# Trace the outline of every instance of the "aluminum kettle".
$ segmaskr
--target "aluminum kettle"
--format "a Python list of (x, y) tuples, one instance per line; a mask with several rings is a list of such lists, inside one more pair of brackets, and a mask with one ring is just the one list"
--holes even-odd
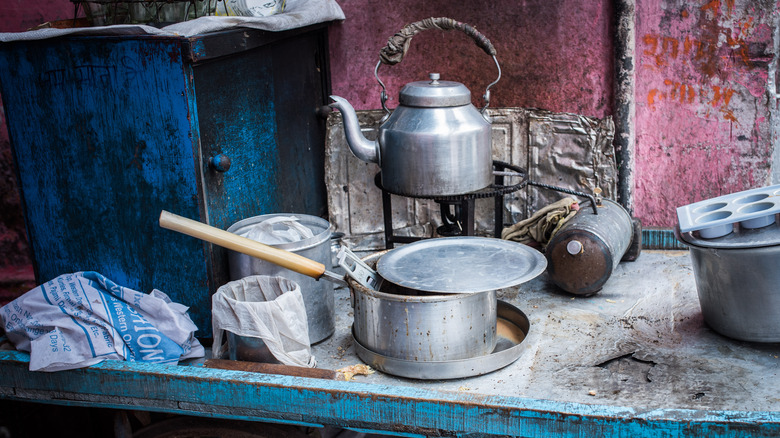
[[(404, 196), (432, 198), (466, 194), (485, 188), (493, 182), (492, 166), (491, 121), (485, 111), (489, 105), (490, 89), (501, 78), (501, 70), (495, 55), (495, 49), (489, 40), (472, 27), (448, 18), (430, 18), (409, 25), (394, 35), (380, 52), (380, 59), (375, 68), (375, 76), (382, 88), (381, 102), (386, 114), (375, 142), (363, 137), (355, 110), (347, 100), (338, 96), (331, 96), (331, 107), (341, 111), (347, 143), (353, 154), (363, 161), (377, 163), (380, 167), (382, 188), (391, 193)], [(470, 91), (462, 83), (440, 80), (439, 73), (431, 73), (428, 81), (420, 81), (407, 84), (399, 92), (399, 105), (392, 113), (386, 106), (387, 90), (377, 74), (381, 63), (391, 65), (400, 62), (408, 48), (412, 36), (431, 28), (460, 30), (473, 38), (479, 47), (492, 57), (498, 70), (498, 78), (487, 87), (484, 95), (485, 105), (480, 111), (472, 104)]]

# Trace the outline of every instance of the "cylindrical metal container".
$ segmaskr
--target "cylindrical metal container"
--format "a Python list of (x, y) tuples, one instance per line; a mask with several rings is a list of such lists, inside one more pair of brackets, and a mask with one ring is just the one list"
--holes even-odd
[[(494, 350), (496, 343), (497, 300), (495, 291), (465, 294), (402, 295), (369, 290), (348, 278), (352, 296), (354, 313), (353, 335), (358, 343), (372, 352), (397, 359), (423, 362), (467, 359), (489, 354)], [(375, 266), (376, 262), (385, 252), (381, 252), (363, 259), (370, 266)]]
[[(263, 260), (233, 251), (228, 252), (231, 281), (254, 275), (282, 276), (299, 284), (303, 296), (309, 330), (309, 337), (312, 344), (322, 341), (332, 335), (335, 329), (335, 304), (333, 283), (329, 281), (319, 281)], [(247, 229), (269, 219), (280, 216), (294, 216), (299, 219), (299, 223), (311, 229), (315, 236), (301, 241), (269, 245), (277, 248), (289, 251), (324, 264), (327, 268), (332, 266), (331, 242), (332, 226), (327, 220), (313, 216), (300, 214), (269, 214), (244, 219), (230, 226), (227, 231), (237, 234), (244, 234)]]
[(780, 226), (774, 224), (760, 229), (745, 229), (737, 225), (734, 231), (726, 236), (713, 239), (704, 238), (692, 232), (682, 234), (676, 229), (678, 239), (689, 246), (699, 300), (705, 322), (718, 333), (739, 340), (754, 342), (780, 342), (780, 274)]
[(548, 243), (545, 253), (548, 261), (547, 272), (552, 282), (565, 291), (579, 295), (592, 295), (601, 289), (610, 277), (631, 244), (633, 236), (633, 225), (630, 215), (621, 205), (608, 199), (602, 199), (595, 215), (590, 201), (583, 203), (576, 215), (563, 225)]

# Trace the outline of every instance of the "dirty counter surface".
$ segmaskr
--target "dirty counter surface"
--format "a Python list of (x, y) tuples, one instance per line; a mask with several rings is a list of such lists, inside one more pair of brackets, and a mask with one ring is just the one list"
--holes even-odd
[[(530, 330), (523, 343), (525, 348), (518, 360), (507, 367), (482, 376), (451, 380), (418, 380), (396, 377), (379, 372), (368, 376), (356, 376), (356, 381), (386, 385), (398, 385), (464, 393), (520, 397), (566, 402), (654, 409), (681, 409), (741, 411), (780, 411), (780, 396), (777, 385), (780, 368), (780, 344), (760, 344), (737, 341), (721, 336), (705, 325), (700, 309), (688, 251), (643, 251), (637, 261), (620, 263), (603, 290), (589, 297), (576, 296), (559, 291), (548, 280), (546, 273), (521, 286), (500, 290), (498, 297), (523, 311), (529, 318)], [(351, 335), (352, 313), (348, 289), (336, 289), (336, 333), (312, 348), (319, 368), (336, 369), (362, 362), (355, 353)]]
[[(0, 399), (169, 413), (181, 415), (322, 427), (326, 425), (357, 430), (399, 433), (404, 436), (468, 436), (643, 437), (697, 436), (718, 437), (780, 437), (780, 396), (777, 392), (780, 344), (755, 344), (731, 340), (715, 333), (702, 322), (688, 251), (643, 251), (636, 262), (621, 262), (603, 290), (591, 297), (577, 297), (556, 291), (544, 274), (521, 286), (500, 291), (500, 298), (522, 310), (530, 319), (530, 330), (519, 358), (507, 367), (485, 375), (454, 380), (418, 380), (396, 377), (378, 372), (344, 381), (206, 368), (196, 362), (179, 366), (108, 360), (86, 368), (52, 373), (29, 372), (29, 355), (14, 351), (0, 351)], [(348, 289), (336, 289), (337, 312), (336, 333), (313, 347), (319, 368), (331, 370), (362, 363), (356, 355), (350, 331), (352, 317)]]

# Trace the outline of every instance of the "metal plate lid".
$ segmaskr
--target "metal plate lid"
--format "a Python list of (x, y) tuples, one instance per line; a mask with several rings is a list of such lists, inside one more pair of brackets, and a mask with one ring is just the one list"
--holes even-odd
[(430, 73), (431, 81), (419, 81), (406, 84), (401, 90), (399, 94), (399, 103), (404, 106), (427, 107), (451, 107), (471, 104), (471, 94), (468, 88), (464, 85), (460, 83), (451, 81), (439, 81), (439, 73)]
[(545, 270), (547, 265), (546, 258), (538, 251), (526, 245), (511, 241), (485, 237), (464, 236), (425, 239), (396, 248), (380, 258), (377, 264), (377, 270), (384, 279), (400, 286), (424, 292), (445, 293), (476, 293), (500, 289), (517, 285), (535, 278)]

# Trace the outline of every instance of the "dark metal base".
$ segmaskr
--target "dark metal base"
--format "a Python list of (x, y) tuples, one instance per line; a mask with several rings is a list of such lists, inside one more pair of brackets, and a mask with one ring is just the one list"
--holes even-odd
[[(491, 197), (495, 198), (494, 213), (495, 217), (494, 236), (500, 239), (503, 226), (503, 196), (521, 189), (528, 183), (527, 174), (524, 169), (504, 162), (493, 160), (493, 168), (496, 173), (495, 182), (486, 188), (481, 190), (460, 195), (453, 195), (442, 197), (419, 197), (423, 199), (432, 199), (440, 205), (441, 215), (443, 225), (437, 228), (438, 234), (442, 236), (475, 236), (475, 199), (487, 198)], [(404, 236), (398, 236), (394, 234), (392, 224), (392, 204), (391, 197), (392, 193), (384, 189), (381, 184), (381, 172), (375, 176), (375, 185), (381, 189), (385, 235), (386, 249), (393, 249), (395, 243), (409, 243), (424, 239), (422, 237)], [(506, 170), (513, 172), (520, 177), (520, 182), (508, 186), (504, 185), (504, 176), (501, 172)]]

